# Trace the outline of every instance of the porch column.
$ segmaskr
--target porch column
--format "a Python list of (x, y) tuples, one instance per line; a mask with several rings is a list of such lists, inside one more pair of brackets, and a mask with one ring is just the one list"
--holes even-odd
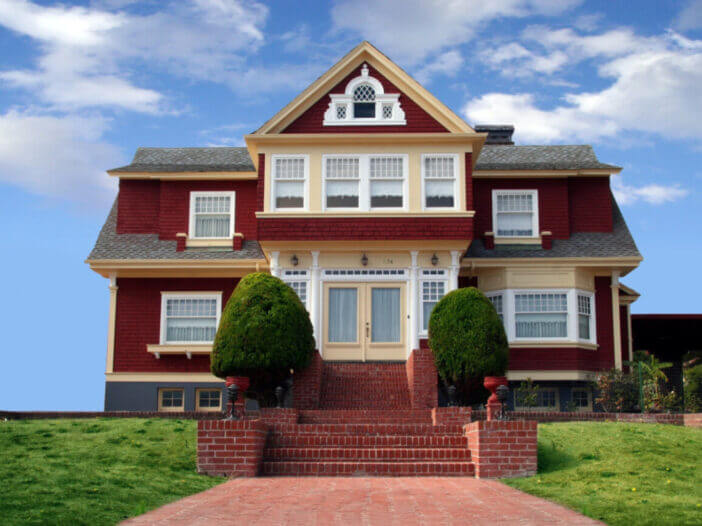
[(460, 261), (461, 251), (451, 251), (451, 264), (449, 274), (449, 292), (454, 290), (458, 288), (458, 279), (460, 268)]
[(310, 274), (310, 316), (313, 327), (314, 337), (320, 352), (321, 352), (320, 325), (320, 286), (319, 251), (312, 251), (311, 254), (312, 258), (312, 262)]
[(279, 265), (279, 253), (280, 252), (276, 251), (271, 252), (270, 271), (271, 275), (275, 277), (279, 277), (280, 272)]
[(410, 254), (411, 258), (409, 292), (409, 316), (410, 346), (409, 353), (419, 348), (418, 327), (418, 310), (417, 306), (418, 290), (418, 251), (411, 251)]
[(614, 347), (614, 363), (616, 369), (621, 370), (622, 366), (621, 351), (622, 351), (621, 340), (620, 308), (619, 301), (619, 271), (612, 271), (611, 280), (612, 315)]
[(109, 275), (110, 283), (109, 281), (110, 300), (108, 324), (107, 343), (106, 373), (112, 373), (114, 368), (114, 349), (116, 325), (116, 307), (118, 287), (116, 283), (116, 274), (112, 273)]

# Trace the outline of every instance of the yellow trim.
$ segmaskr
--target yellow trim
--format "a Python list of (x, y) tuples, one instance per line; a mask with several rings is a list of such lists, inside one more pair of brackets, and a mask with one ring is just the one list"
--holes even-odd
[(522, 266), (506, 266), (497, 268), (479, 269), (474, 273), (478, 278), (479, 287), (481, 291), (488, 292), (507, 289), (538, 289), (545, 288), (566, 289), (575, 288), (591, 292), (595, 291), (594, 274), (591, 269), (574, 266), (551, 266), (545, 265), (528, 267)]
[(116, 177), (123, 179), (143, 179), (166, 180), (199, 180), (203, 179), (210, 180), (256, 180), (258, 176), (257, 172), (233, 172), (229, 171), (217, 172), (208, 171), (186, 172), (116, 172), (113, 170), (107, 170), (109, 176)]
[(523, 381), (530, 378), (536, 381), (576, 381), (580, 380), (587, 381), (592, 381), (596, 378), (596, 373), (591, 371), (575, 370), (556, 370), (552, 371), (532, 370), (507, 371), (507, 377), (509, 381)]
[(621, 334), (620, 309), (619, 294), (619, 286), (618, 279), (620, 274), (616, 271), (612, 271), (612, 278), (611, 289), (613, 324), (614, 359), (615, 369), (622, 370), (622, 357), (621, 353), (622, 349)]
[(518, 349), (525, 348), (548, 349), (549, 348), (575, 348), (587, 350), (597, 350), (600, 345), (583, 342), (561, 341), (549, 341), (547, 342), (511, 342), (509, 345), (510, 348)]
[(612, 174), (617, 174), (621, 172), (622, 168), (610, 169), (550, 170), (532, 170), (528, 169), (518, 170), (475, 170), (472, 177), (481, 179), (488, 178), (551, 178), (574, 177), (584, 177), (601, 176), (606, 177)]
[[(176, 236), (182, 237), (186, 237), (186, 247), (189, 248), (216, 247), (227, 247), (231, 248), (233, 244), (233, 238), (214, 239), (194, 238), (187, 237), (187, 234), (176, 234)], [(234, 233), (234, 238), (241, 237), (243, 240), (244, 236), (242, 233)]]
[(106, 373), (110, 373), (113, 372), (114, 366), (114, 351), (115, 345), (116, 323), (117, 296), (118, 288), (115, 275), (110, 275), (110, 283), (109, 287), (110, 295), (110, 301), (108, 323), (107, 346), (106, 369)]
[(91, 269), (104, 277), (114, 274), (118, 277), (199, 277), (220, 276), (241, 277), (251, 272), (268, 269), (268, 263), (266, 259), (232, 259), (200, 260), (178, 259), (170, 260), (142, 260), (138, 259), (124, 260), (109, 260), (86, 260), (85, 263), (89, 264)]
[[(185, 393), (183, 388), (171, 387), (158, 388), (158, 410), (162, 412), (180, 412), (184, 411), (185, 403)], [(182, 405), (177, 407), (163, 407), (163, 393), (166, 391), (180, 391), (181, 395)]]
[[(211, 388), (196, 388), (195, 393), (196, 411), (209, 412), (218, 412), (222, 410), (222, 393), (221, 389)], [(219, 396), (219, 406), (215, 407), (200, 408), (200, 398), (199, 396), (201, 391), (214, 391), (218, 392)]]
[(542, 242), (540, 237), (528, 237), (530, 238), (522, 237), (498, 237), (494, 236), (494, 242), (496, 245), (503, 244), (508, 244), (512, 245), (516, 244), (527, 245), (540, 245)]
[(209, 373), (151, 373), (129, 372), (115, 372), (111, 373), (106, 373), (106, 382), (167, 382), (210, 383), (223, 383), (225, 381)]
[(200, 355), (209, 355), (212, 351), (212, 344), (187, 344), (183, 345), (169, 344), (147, 344), (147, 352), (152, 354), (177, 355), (189, 354)]
[(376, 211), (360, 212), (333, 212), (329, 211), (323, 213), (301, 212), (256, 212), (256, 217), (261, 219), (274, 218), (278, 219), (283, 218), (304, 218), (308, 219), (321, 218), (347, 218), (370, 217), (374, 218), (383, 217), (420, 217), (424, 218), (437, 217), (446, 217), (471, 218), (475, 216), (475, 211), (416, 212), (405, 211), (391, 212), (380, 212)]
[(343, 57), (321, 76), (284, 107), (255, 132), (258, 135), (278, 132), (284, 129), (355, 69), (360, 63), (366, 62), (370, 65), (397, 87), (400, 91), (414, 101), (450, 131), (455, 132), (470, 132), (474, 131), (468, 124), (424, 88), (420, 84), (368, 42), (363, 41)]
[(628, 359), (631, 363), (633, 360), (633, 340), (632, 325), (631, 310), (631, 306), (629, 303), (626, 307), (627, 313), (628, 340)]
[(424, 252), (438, 251), (465, 250), (469, 242), (468, 240), (371, 240), (367, 241), (347, 240), (335, 240), (331, 241), (319, 240), (293, 241), (259, 241), (261, 247), (267, 255), (274, 251), (311, 252), (309, 251), (352, 252), (360, 254), (364, 252), (399, 252), (420, 250)]

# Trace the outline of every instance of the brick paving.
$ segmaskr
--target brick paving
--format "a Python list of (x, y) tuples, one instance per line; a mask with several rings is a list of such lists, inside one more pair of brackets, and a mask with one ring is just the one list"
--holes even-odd
[(518, 491), (495, 481), (466, 478), (414, 478), (262, 478), (234, 479), (202, 493), (185, 498), (125, 522), (129, 525), (223, 525), (227, 524), (266, 525), (380, 525), (384, 526), (443, 525), (543, 525), (587, 525), (602, 524), (558, 505)]

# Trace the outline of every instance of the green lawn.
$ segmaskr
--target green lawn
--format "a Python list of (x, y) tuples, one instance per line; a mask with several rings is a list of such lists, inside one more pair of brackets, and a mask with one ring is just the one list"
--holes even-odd
[(196, 474), (196, 421), (148, 419), (100, 419), (71, 420), (0, 421), (0, 522), (4, 525), (27, 524), (87, 524), (91, 525), (114, 524), (125, 518), (139, 514), (184, 496), (205, 490), (224, 480)]
[(559, 503), (611, 525), (665, 525), (702, 524), (702, 430), (666, 425), (606, 423), (556, 423), (539, 425), (539, 468), (537, 476), (524, 479), (504, 480), (509, 485), (524, 491)]

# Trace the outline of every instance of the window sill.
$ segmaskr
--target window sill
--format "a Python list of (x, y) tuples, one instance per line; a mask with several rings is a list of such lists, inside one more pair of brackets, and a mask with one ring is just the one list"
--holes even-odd
[[(188, 248), (196, 248), (219, 247), (232, 247), (233, 238), (239, 237), (243, 238), (245, 236), (240, 233), (235, 233), (233, 237), (221, 238), (194, 238), (186, 237), (185, 246)], [(185, 235), (181, 233), (180, 237), (185, 237)]]
[(192, 359), (192, 355), (211, 355), (213, 344), (149, 344), (147, 347), (147, 352), (154, 355), (158, 359), (160, 359), (161, 355), (186, 355), (188, 359)]
[(498, 237), (494, 237), (494, 242), (496, 245), (503, 244), (511, 244), (509, 245), (521, 244), (528, 245), (526, 244), (540, 245), (542, 242), (540, 237)]
[(509, 342), (509, 347), (517, 349), (520, 348), (575, 348), (589, 350), (597, 350), (600, 345), (586, 342), (578, 342), (558, 340), (551, 341), (543, 340), (539, 340), (537, 341), (513, 341)]
[(353, 211), (349, 210), (336, 212), (332, 211), (321, 211), (317, 212), (299, 211), (289, 211), (285, 210), (264, 212), (256, 212), (256, 217), (261, 219), (272, 218), (294, 218), (298, 217), (311, 218), (371, 217), (375, 218), (380, 217), (454, 217), (469, 218), (474, 217), (475, 211), (462, 211), (450, 210), (442, 211), (436, 210), (416, 211), (400, 210), (383, 212), (378, 209), (374, 209), (371, 211)]

